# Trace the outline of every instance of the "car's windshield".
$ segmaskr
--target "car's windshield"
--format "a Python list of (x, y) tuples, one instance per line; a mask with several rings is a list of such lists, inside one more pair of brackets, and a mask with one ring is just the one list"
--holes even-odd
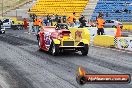
[(68, 28), (67, 24), (57, 24), (56, 29), (59, 30), (64, 29), (68, 29)]
[(9, 22), (9, 19), (4, 19), (3, 23), (5, 23)]

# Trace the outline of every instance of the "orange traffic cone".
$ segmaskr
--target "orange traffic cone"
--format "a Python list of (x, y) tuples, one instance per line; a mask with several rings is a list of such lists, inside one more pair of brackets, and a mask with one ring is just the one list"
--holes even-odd
[(119, 23), (117, 26), (116, 37), (121, 37), (121, 29)]

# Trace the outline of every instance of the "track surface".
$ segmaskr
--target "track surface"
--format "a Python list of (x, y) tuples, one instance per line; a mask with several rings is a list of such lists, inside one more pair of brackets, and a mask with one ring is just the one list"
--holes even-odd
[(84, 67), (87, 71), (88, 73), (92, 73), (96, 74), (97, 73), (101, 74), (120, 73), (127, 73), (132, 75), (132, 53), (120, 52), (101, 48), (93, 47), (95, 46), (90, 46), (90, 48), (88, 56), (81, 56), (80, 54), (76, 53), (72, 53), (60, 54), (59, 56), (55, 57), (43, 51), (38, 51), (37, 42), (35, 35), (24, 33), (24, 31), (16, 31), (8, 30), (6, 34), (4, 35), (0, 35), (0, 79), (2, 76), (3, 80), (0, 81), (0, 88), (52, 88), (132, 88), (132, 83), (128, 84), (87, 84), (83, 86), (78, 85), (76, 82), (75, 74), (77, 69), (80, 65)]

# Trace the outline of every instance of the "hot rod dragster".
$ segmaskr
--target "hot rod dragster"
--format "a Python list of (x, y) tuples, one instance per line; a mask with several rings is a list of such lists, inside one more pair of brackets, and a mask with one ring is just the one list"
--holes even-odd
[[(89, 43), (88, 40), (84, 39), (82, 39), (78, 41), (75, 40), (71, 34), (70, 30), (68, 28), (67, 24), (59, 24), (55, 27), (44, 27), (43, 25), (38, 33), (37, 37), (39, 49), (42, 50), (50, 52), (51, 54), (55, 56), (59, 54), (60, 52), (64, 52), (66, 50), (72, 51), (76, 52), (81, 51), (82, 55), (84, 55), (84, 56), (88, 54), (89, 47)], [(78, 30), (77, 32), (79, 32)]]

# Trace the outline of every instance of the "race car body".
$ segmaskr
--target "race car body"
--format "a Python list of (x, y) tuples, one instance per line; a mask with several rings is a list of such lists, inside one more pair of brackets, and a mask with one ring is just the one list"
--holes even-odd
[(81, 33), (82, 32), (78, 31), (75, 33), (78, 34), (78, 38), (76, 41), (71, 34), (72, 33), (68, 30), (68, 26), (65, 24), (60, 24), (55, 27), (41, 27), (41, 31), (38, 33), (37, 37), (38, 41), (38, 45), (41, 50), (44, 50), (49, 52), (53, 54), (53, 55), (57, 55), (61, 52), (64, 52), (65, 50), (77, 52), (77, 51), (81, 51), (82, 55), (86, 55), (88, 54), (89, 44), (88, 40), (84, 39), (80, 39), (79, 41), (80, 36), (81, 38)]

